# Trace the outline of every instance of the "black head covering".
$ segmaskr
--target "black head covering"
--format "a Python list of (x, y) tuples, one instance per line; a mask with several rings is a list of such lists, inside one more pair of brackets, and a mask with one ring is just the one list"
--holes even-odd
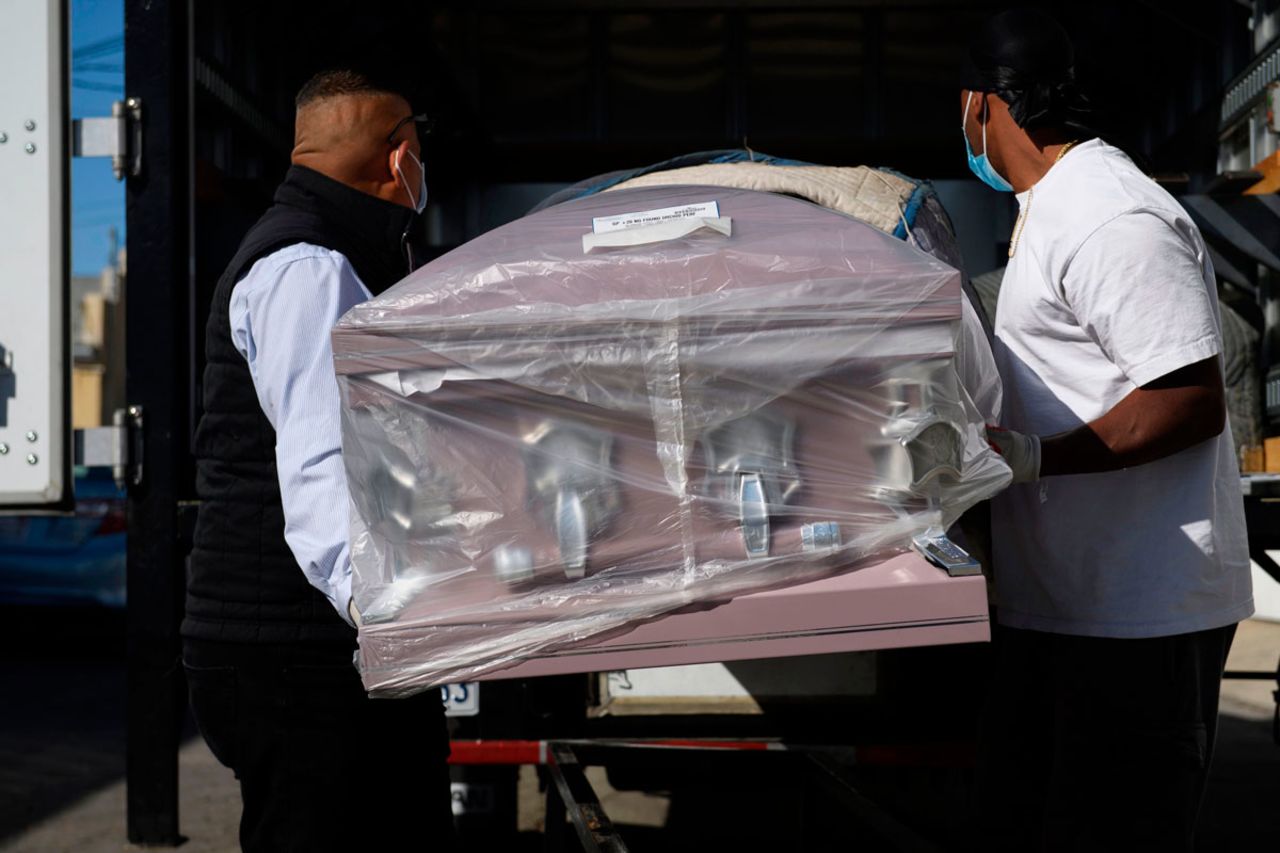
[(1028, 129), (1038, 124), (1055, 123), (1081, 126), (1089, 111), (1089, 105), (1076, 84), (1074, 48), (1064, 28), (1046, 13), (1035, 9), (1015, 9), (1000, 13), (985, 22), (971, 43), (962, 72), (961, 86), (972, 90), (999, 94), (1009, 105), (1011, 115), (1019, 126)]

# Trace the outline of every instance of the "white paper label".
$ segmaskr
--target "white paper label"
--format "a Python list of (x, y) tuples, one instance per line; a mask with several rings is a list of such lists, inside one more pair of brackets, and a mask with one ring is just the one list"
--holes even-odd
[(627, 228), (600, 234), (589, 233), (583, 235), (583, 250), (586, 254), (596, 248), (610, 248), (638, 246), (676, 239), (690, 235), (705, 229), (729, 237), (732, 233), (732, 219), (728, 217), (705, 218), (701, 217), (689, 217)]
[(659, 224), (671, 221), (693, 218), (705, 218), (712, 219), (719, 218), (718, 201), (705, 202), (653, 210), (618, 214), (593, 218), (592, 223), (593, 234), (603, 234), (630, 228)]

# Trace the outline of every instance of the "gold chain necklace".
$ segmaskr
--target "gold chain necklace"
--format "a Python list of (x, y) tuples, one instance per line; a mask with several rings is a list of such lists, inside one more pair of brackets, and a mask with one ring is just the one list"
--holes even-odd
[[(1013, 257), (1017, 248), (1025, 223), (1031, 207), (1033, 196), (1033, 188), (1028, 188), (1027, 202), (1023, 205), (1016, 222), (1008, 253), (1009, 258)], [(1059, 151), (1051, 165), (1056, 165), (1075, 144), (1078, 140), (1066, 143)]]

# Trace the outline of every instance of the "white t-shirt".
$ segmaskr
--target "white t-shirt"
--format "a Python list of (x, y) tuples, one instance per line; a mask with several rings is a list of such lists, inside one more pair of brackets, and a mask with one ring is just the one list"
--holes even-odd
[[(1203, 239), (1183, 208), (1117, 149), (1094, 139), (1076, 146), (1027, 193), (1018, 195), (1025, 214), (1022, 234), (1003, 280), (995, 326), (995, 355), (1004, 383), (1005, 426), (1021, 432), (1048, 437), (1100, 418), (1137, 387), (1222, 351), (1214, 272)], [(1051, 477), (1013, 487), (996, 499), (993, 509), (994, 566), (999, 621), (1007, 626), (1066, 634), (1125, 638), (1174, 635), (1223, 626), (1251, 616), (1253, 608), (1242, 493), (1230, 427), (1215, 438), (1156, 462), (1114, 472)]]

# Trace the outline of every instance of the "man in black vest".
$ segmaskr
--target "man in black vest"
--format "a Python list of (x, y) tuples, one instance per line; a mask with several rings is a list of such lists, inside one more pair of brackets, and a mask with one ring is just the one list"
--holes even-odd
[(338, 396), (328, 332), (345, 310), (394, 284), (413, 268), (408, 232), (427, 195), (414, 116), (406, 97), (360, 73), (334, 70), (313, 77), (298, 94), (293, 163), (270, 208), (249, 233), (215, 289), (207, 330), (204, 411), (196, 432), (198, 511), (182, 632), (191, 704), (198, 726), (216, 757), (236, 773), (242, 791), (241, 846), (247, 851), (446, 850), (452, 838), (446, 731), (441, 700), (434, 690), (408, 700), (369, 700), (352, 663), (359, 615), (351, 601), (346, 484), (341, 455)]

